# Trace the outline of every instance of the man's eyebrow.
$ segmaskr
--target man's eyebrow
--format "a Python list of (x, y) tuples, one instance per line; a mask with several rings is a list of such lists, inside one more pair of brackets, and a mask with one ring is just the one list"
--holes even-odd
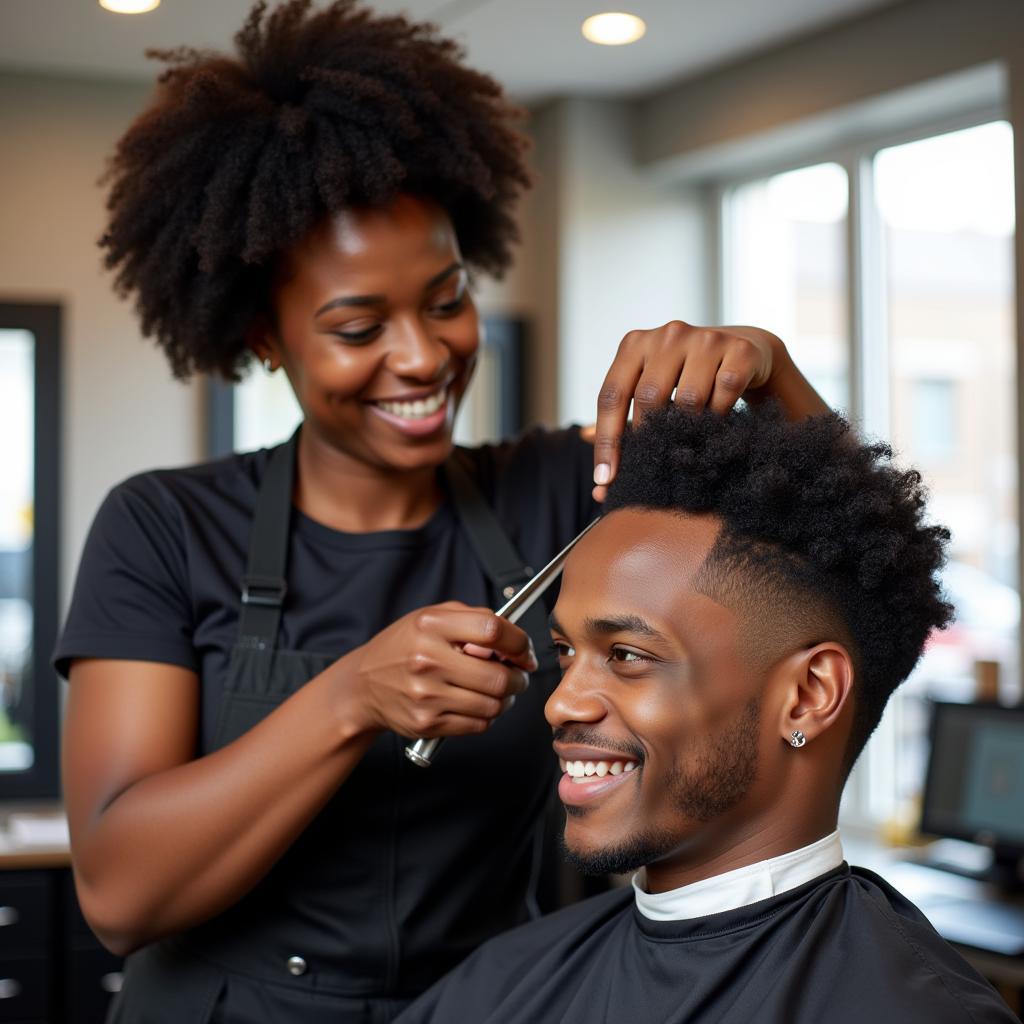
[[(353, 296), (340, 296), (330, 300), (315, 311), (314, 318), (330, 310), (337, 308), (357, 306), (377, 306), (386, 304), (386, 297), (382, 295), (357, 295)], [(429, 291), (444, 281), (454, 273), (464, 270), (462, 263), (456, 261), (430, 279), (425, 286), (424, 291)]]
[(624, 615), (598, 618), (585, 618), (584, 627), (587, 632), (602, 635), (613, 634), (623, 632), (634, 633), (650, 639), (662, 640), (667, 639), (647, 621), (635, 615)]
[[(587, 632), (602, 635), (607, 635), (624, 632), (637, 634), (650, 639), (665, 640), (666, 637), (645, 620), (636, 615), (624, 615), (598, 618), (585, 618), (584, 623), (584, 628)], [(549, 616), (549, 629), (553, 632), (567, 635), (553, 612)]]

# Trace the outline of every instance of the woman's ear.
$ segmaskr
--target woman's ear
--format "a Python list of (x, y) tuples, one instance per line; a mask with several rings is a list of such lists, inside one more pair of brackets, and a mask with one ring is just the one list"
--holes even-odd
[(270, 323), (266, 317), (260, 316), (253, 323), (246, 332), (246, 341), (249, 348), (269, 372), (277, 369), (281, 365), (279, 343)]
[(779, 722), (780, 738), (793, 746), (800, 746), (822, 737), (835, 726), (850, 701), (854, 674), (852, 659), (848, 651), (839, 643), (826, 642), (796, 653), (788, 659), (785, 673), (786, 687)]

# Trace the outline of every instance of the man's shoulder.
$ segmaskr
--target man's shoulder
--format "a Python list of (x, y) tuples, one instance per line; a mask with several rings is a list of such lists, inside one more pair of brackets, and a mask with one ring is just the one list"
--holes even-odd
[(612, 931), (625, 916), (633, 901), (632, 889), (620, 888), (585, 900), (519, 926), (487, 942), (412, 1004), (394, 1024), (444, 1024), (457, 1020), (485, 1020), (528, 975), (532, 977), (553, 975), (568, 955), (598, 933)]
[(840, 916), (847, 921), (846, 965), (841, 973), (853, 981), (869, 981), (891, 1008), (905, 1004), (905, 1020), (939, 1022), (1009, 1024), (1015, 1019), (991, 985), (936, 931), (920, 909), (882, 877), (867, 869), (856, 867), (850, 869)]
[(591, 932), (608, 922), (618, 919), (634, 902), (632, 887), (617, 887), (605, 893), (585, 899), (521, 925), (491, 940), (479, 950), (497, 957), (504, 957), (518, 950), (535, 956), (539, 947), (547, 949), (558, 943), (575, 942), (581, 932)]

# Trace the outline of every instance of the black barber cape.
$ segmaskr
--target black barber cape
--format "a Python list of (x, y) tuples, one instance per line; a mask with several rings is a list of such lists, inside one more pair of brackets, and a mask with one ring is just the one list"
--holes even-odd
[(518, 928), (488, 943), (410, 1006), (396, 1024), (750, 1024), (1013, 1024), (1016, 1019), (995, 991), (936, 933), (918, 909), (874, 873), (845, 865), (786, 893), (737, 909), (685, 921), (651, 921), (637, 911), (631, 888), (602, 895)]

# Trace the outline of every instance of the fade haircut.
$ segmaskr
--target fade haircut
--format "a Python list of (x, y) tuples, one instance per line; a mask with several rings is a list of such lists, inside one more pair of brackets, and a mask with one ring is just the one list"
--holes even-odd
[(134, 294), (144, 333), (155, 336), (179, 379), (204, 370), (235, 380), (250, 357), (246, 334), (260, 316), (269, 317), (269, 296), (277, 259), (332, 214), (350, 208), (380, 208), (404, 192), (435, 203), (448, 212), (467, 265), (497, 275), (507, 266), (517, 233), (511, 212), (519, 193), (531, 183), (524, 161), (527, 142), (516, 126), (523, 112), (508, 103), (495, 81), (462, 65), (460, 46), (439, 36), (434, 26), (395, 17), (378, 17), (352, 0), (339, 0), (315, 11), (310, 0), (287, 0), (267, 15), (265, 2), (256, 3), (236, 40), (235, 57), (185, 48), (147, 53), (166, 62), (154, 100), (121, 139), (109, 167), (109, 226), (100, 243), (121, 295)]
[(715, 515), (723, 527), (699, 574), (700, 589), (740, 611), (746, 626), (745, 646), (770, 665), (791, 651), (830, 639), (845, 643), (855, 663), (854, 721), (846, 760), (849, 769), (880, 719), (890, 695), (915, 667), (930, 632), (952, 622), (954, 608), (943, 598), (938, 575), (944, 563), (949, 530), (925, 522), (925, 493), (918, 471), (896, 469), (889, 445), (858, 443), (844, 419), (836, 413), (789, 423), (776, 403), (768, 402), (720, 415), (706, 411), (697, 414), (671, 406), (646, 415), (641, 425), (624, 436), (619, 469), (607, 496), (606, 509), (632, 508)]

